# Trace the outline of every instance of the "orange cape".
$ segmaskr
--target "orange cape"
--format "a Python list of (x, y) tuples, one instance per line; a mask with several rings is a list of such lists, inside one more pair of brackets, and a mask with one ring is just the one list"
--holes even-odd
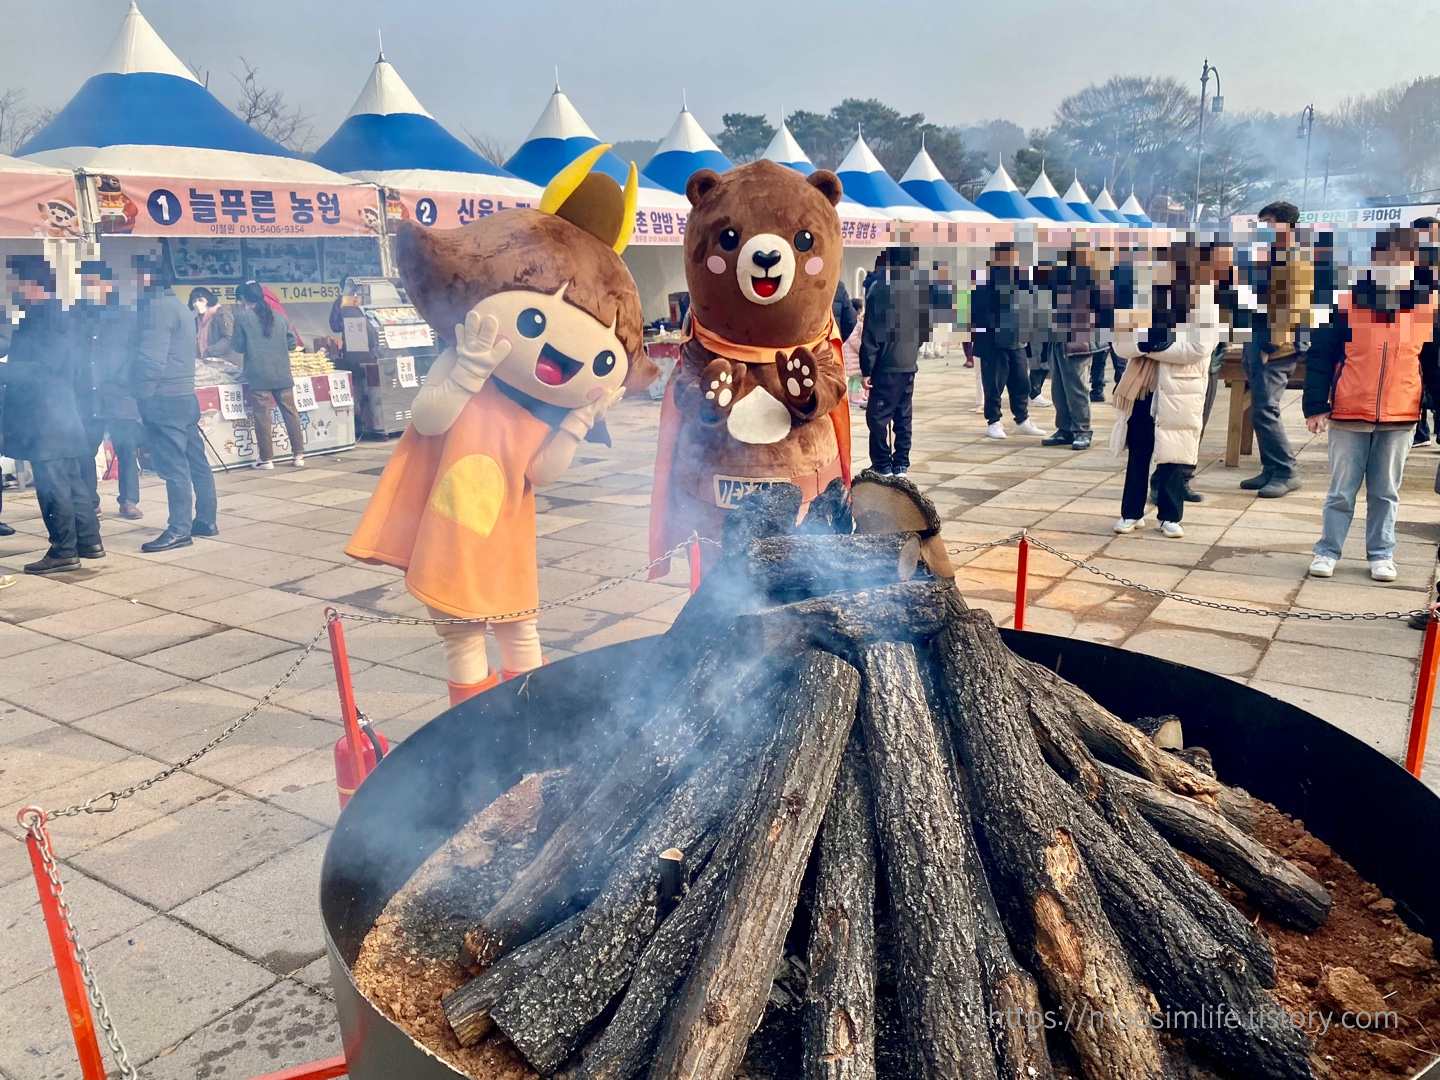
[[(652, 495), (649, 534), (650, 558), (656, 560), (666, 553), (669, 542), (673, 470), (682, 416), (674, 401), (673, 374), (662, 403)], [(816, 353), (828, 344), (837, 365), (844, 369), (842, 343), (833, 315), (829, 316), (822, 332), (811, 340), (788, 346), (752, 346), (733, 343), (703, 327), (691, 311), (687, 316), (682, 332), (682, 341), (694, 339), (717, 356), (736, 361), (756, 364), (777, 362), (777, 353), (787, 359), (801, 347)], [(842, 478), (847, 488), (851, 482), (851, 422), (848, 398), (844, 394), (829, 415), (838, 445)], [(650, 574), (651, 579), (665, 576), (670, 570), (667, 562), (656, 566)], [(684, 362), (683, 352), (676, 369)]]

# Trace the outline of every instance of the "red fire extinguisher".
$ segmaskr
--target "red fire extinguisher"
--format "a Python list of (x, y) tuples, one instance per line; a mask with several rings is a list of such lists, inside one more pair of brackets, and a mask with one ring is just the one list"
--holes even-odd
[[(339, 802), (343, 810), (365, 776), (355, 777), (348, 735), (343, 735), (334, 746), (334, 761)], [(361, 716), (358, 723), (361, 735), (360, 744), (364, 773), (367, 777), (389, 750), (388, 742), (383, 735), (376, 731), (368, 721)]]

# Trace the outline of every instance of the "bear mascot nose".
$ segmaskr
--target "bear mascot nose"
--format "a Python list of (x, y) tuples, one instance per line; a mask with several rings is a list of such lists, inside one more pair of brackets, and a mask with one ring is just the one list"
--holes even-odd
[(767, 271), (779, 263), (782, 257), (779, 251), (760, 252), (758, 251), (752, 254), (752, 260), (758, 266)]

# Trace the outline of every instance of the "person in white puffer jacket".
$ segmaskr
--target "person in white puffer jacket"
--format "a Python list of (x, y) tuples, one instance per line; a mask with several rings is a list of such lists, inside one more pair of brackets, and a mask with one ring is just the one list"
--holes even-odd
[(1146, 289), (1151, 298), (1148, 320), (1118, 311), (1114, 351), (1130, 363), (1116, 393), (1117, 423), (1111, 439), (1112, 450), (1129, 450), (1121, 513), (1115, 532), (1128, 534), (1144, 523), (1152, 460), (1154, 465), (1160, 528), (1165, 537), (1182, 537), (1184, 466), (1197, 464), (1202, 429), (1209, 359), (1221, 336), (1221, 318), (1216, 298), (1217, 272), (1215, 244), (1176, 243), (1167, 249), (1156, 249), (1154, 260), (1146, 265), (1151, 273), (1137, 275), (1136, 293)]

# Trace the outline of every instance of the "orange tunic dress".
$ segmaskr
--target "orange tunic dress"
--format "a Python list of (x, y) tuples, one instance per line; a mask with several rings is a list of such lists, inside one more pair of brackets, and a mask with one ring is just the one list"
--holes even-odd
[(447, 432), (433, 436), (420, 435), (412, 425), (404, 432), (346, 549), (351, 558), (404, 569), (408, 591), (427, 605), (459, 617), (504, 622), (531, 618), (539, 603), (534, 490), (525, 472), (554, 429), (501, 391), (491, 380), (473, 395)]

